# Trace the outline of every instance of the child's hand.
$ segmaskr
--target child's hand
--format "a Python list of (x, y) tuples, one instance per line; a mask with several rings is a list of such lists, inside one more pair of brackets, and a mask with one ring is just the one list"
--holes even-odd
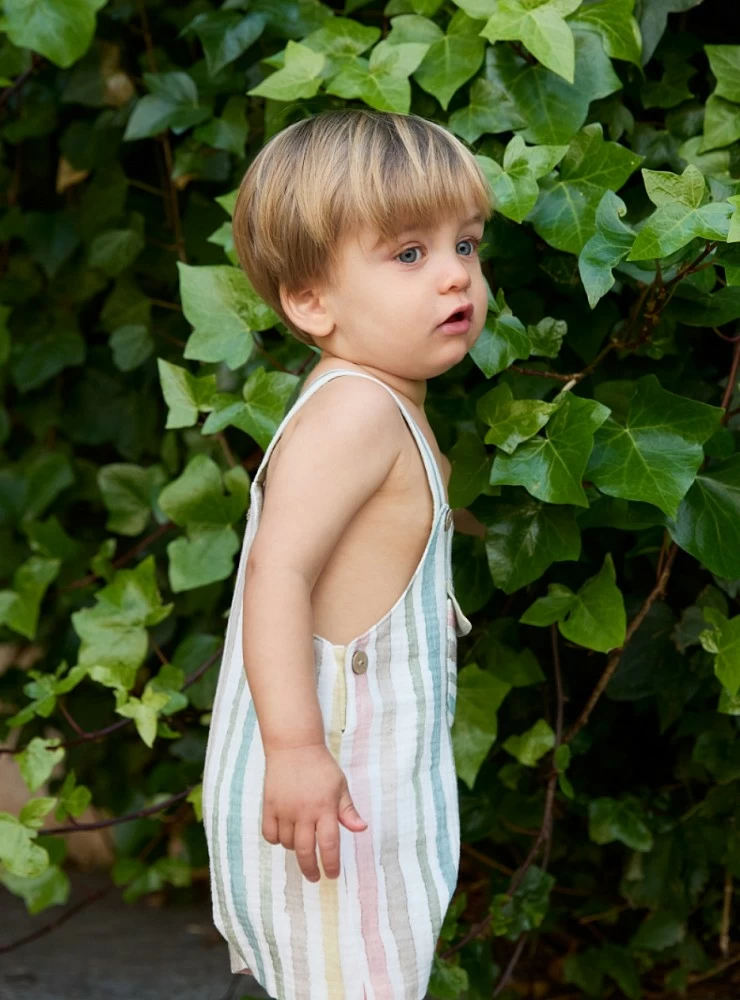
[(324, 871), (329, 878), (337, 878), (340, 870), (338, 821), (352, 832), (362, 832), (367, 826), (354, 807), (345, 775), (324, 743), (302, 747), (270, 749), (266, 753), (262, 834), (270, 844), (280, 843), (287, 849), (295, 850), (299, 867), (309, 881), (318, 881), (320, 877), (315, 848), (317, 838)]

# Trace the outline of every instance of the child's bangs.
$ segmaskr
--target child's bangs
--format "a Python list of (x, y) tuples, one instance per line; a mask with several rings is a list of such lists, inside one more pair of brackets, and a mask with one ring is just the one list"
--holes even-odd
[(352, 232), (365, 225), (376, 230), (382, 239), (389, 240), (406, 229), (438, 225), (451, 218), (466, 218), (477, 211), (485, 220), (491, 216), (493, 209), (491, 189), (482, 171), (471, 154), (452, 137), (427, 122), (419, 129), (403, 122), (393, 130), (377, 130), (368, 143), (355, 143), (351, 150), (346, 182), (337, 190), (342, 230)]

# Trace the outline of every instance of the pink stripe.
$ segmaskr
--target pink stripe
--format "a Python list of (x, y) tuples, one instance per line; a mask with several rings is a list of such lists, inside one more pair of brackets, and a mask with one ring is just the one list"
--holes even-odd
[(351, 771), (355, 778), (352, 794), (355, 805), (359, 813), (368, 824), (368, 828), (361, 833), (354, 834), (355, 851), (362, 934), (374, 993), (376, 1000), (393, 995), (385, 951), (379, 930), (378, 911), (378, 889), (373, 845), (371, 781), (368, 766), (368, 748), (373, 712), (372, 701), (367, 682), (367, 674), (356, 675), (352, 672), (351, 677), (354, 682), (357, 724), (353, 742)]

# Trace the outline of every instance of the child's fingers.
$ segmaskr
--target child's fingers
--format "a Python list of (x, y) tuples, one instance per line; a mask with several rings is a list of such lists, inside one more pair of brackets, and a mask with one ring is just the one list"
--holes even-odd
[(274, 845), (279, 844), (278, 827), (278, 823), (276, 815), (265, 808), (263, 812), (262, 831), (262, 835), (266, 841)]
[(294, 850), (294, 821), (284, 818), (278, 818), (279, 836), (279, 840), (283, 847), (290, 850)]
[(325, 811), (320, 817), (316, 825), (316, 831), (322, 863), (326, 875), (330, 878), (338, 877), (340, 869), (340, 850), (339, 827), (335, 813)]
[(311, 881), (318, 881), (320, 877), (320, 872), (318, 867), (315, 848), (316, 844), (316, 828), (312, 822), (296, 822), (294, 840), (296, 857), (299, 867), (306, 878)]

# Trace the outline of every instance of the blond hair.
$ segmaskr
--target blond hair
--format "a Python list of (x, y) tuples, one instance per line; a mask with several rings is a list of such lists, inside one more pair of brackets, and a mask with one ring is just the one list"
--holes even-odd
[(313, 282), (330, 282), (338, 264), (340, 239), (367, 224), (386, 240), (403, 229), (438, 224), (473, 207), (487, 220), (492, 213), (492, 193), (484, 173), (467, 147), (444, 127), (415, 115), (350, 108), (323, 112), (294, 123), (274, 135), (258, 153), (242, 179), (233, 214), (233, 238), (239, 261), (259, 296), (272, 307), (296, 338), (313, 346), (313, 337), (294, 326), (281, 307), (280, 288), (293, 293)]

